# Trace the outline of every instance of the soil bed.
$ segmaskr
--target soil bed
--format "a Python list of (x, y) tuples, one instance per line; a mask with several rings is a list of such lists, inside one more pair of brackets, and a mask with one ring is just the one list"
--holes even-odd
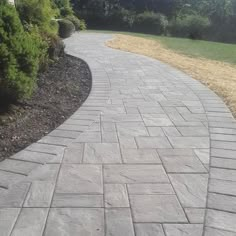
[(88, 96), (90, 91), (92, 82), (90, 71), (86, 63), (79, 59), (67, 55), (59, 59), (59, 61), (49, 67), (46, 72), (39, 74), (38, 79), (38, 87), (30, 100), (25, 101), (21, 101), (17, 104), (11, 106), (7, 112), (0, 112), (0, 161), (27, 147), (31, 143), (35, 142), (41, 138), (61, 124), (81, 106)]

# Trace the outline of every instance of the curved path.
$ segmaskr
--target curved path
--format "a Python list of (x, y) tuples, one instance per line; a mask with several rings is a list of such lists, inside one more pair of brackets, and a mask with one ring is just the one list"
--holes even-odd
[(90, 66), (93, 77), (93, 86), (90, 96), (80, 109), (63, 124), (47, 136), (0, 164), (0, 235), (29, 236), (45, 235), (50, 236), (66, 235), (93, 236), (222, 236), (236, 236), (236, 123), (230, 112), (221, 100), (210, 90), (181, 72), (153, 59), (143, 56), (111, 49), (104, 45), (105, 41), (112, 39), (112, 35), (83, 33), (74, 35), (65, 41), (67, 53), (85, 60)]

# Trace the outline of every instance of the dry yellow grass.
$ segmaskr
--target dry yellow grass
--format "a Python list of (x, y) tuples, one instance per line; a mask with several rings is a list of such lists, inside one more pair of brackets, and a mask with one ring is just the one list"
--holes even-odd
[(206, 85), (224, 99), (225, 102), (231, 110), (236, 118), (236, 67), (231, 64), (206, 59), (202, 58), (193, 58), (176, 52), (172, 50), (166, 48), (159, 42), (155, 40), (138, 37), (123, 35), (118, 34), (113, 40), (107, 42), (107, 46), (113, 48), (131, 52), (140, 54), (148, 56), (159, 60), (169, 64), (185, 72), (201, 82)]

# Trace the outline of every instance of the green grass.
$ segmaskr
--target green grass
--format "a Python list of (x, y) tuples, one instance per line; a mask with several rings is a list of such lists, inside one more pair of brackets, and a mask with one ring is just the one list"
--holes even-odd
[(232, 64), (236, 64), (236, 44), (229, 44), (221, 43), (206, 41), (198, 40), (194, 40), (182, 38), (167, 37), (159, 36), (144, 34), (126, 32), (108, 31), (90, 31), (90, 30), (87, 32), (95, 32), (114, 33), (118, 33), (152, 39), (160, 41), (164, 46), (168, 48), (191, 57), (199, 57), (214, 60), (231, 63)]

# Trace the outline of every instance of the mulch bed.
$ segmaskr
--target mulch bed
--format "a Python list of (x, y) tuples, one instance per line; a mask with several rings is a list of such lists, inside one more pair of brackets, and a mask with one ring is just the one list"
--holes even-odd
[(11, 105), (8, 110), (0, 113), (0, 161), (27, 147), (31, 143), (35, 142), (47, 134), (61, 124), (81, 106), (88, 96), (90, 91), (92, 82), (90, 71), (86, 63), (79, 59), (66, 55), (60, 59), (46, 70), (47, 71), (38, 75), (38, 86), (33, 96), (30, 100), (17, 102), (18, 104)]

